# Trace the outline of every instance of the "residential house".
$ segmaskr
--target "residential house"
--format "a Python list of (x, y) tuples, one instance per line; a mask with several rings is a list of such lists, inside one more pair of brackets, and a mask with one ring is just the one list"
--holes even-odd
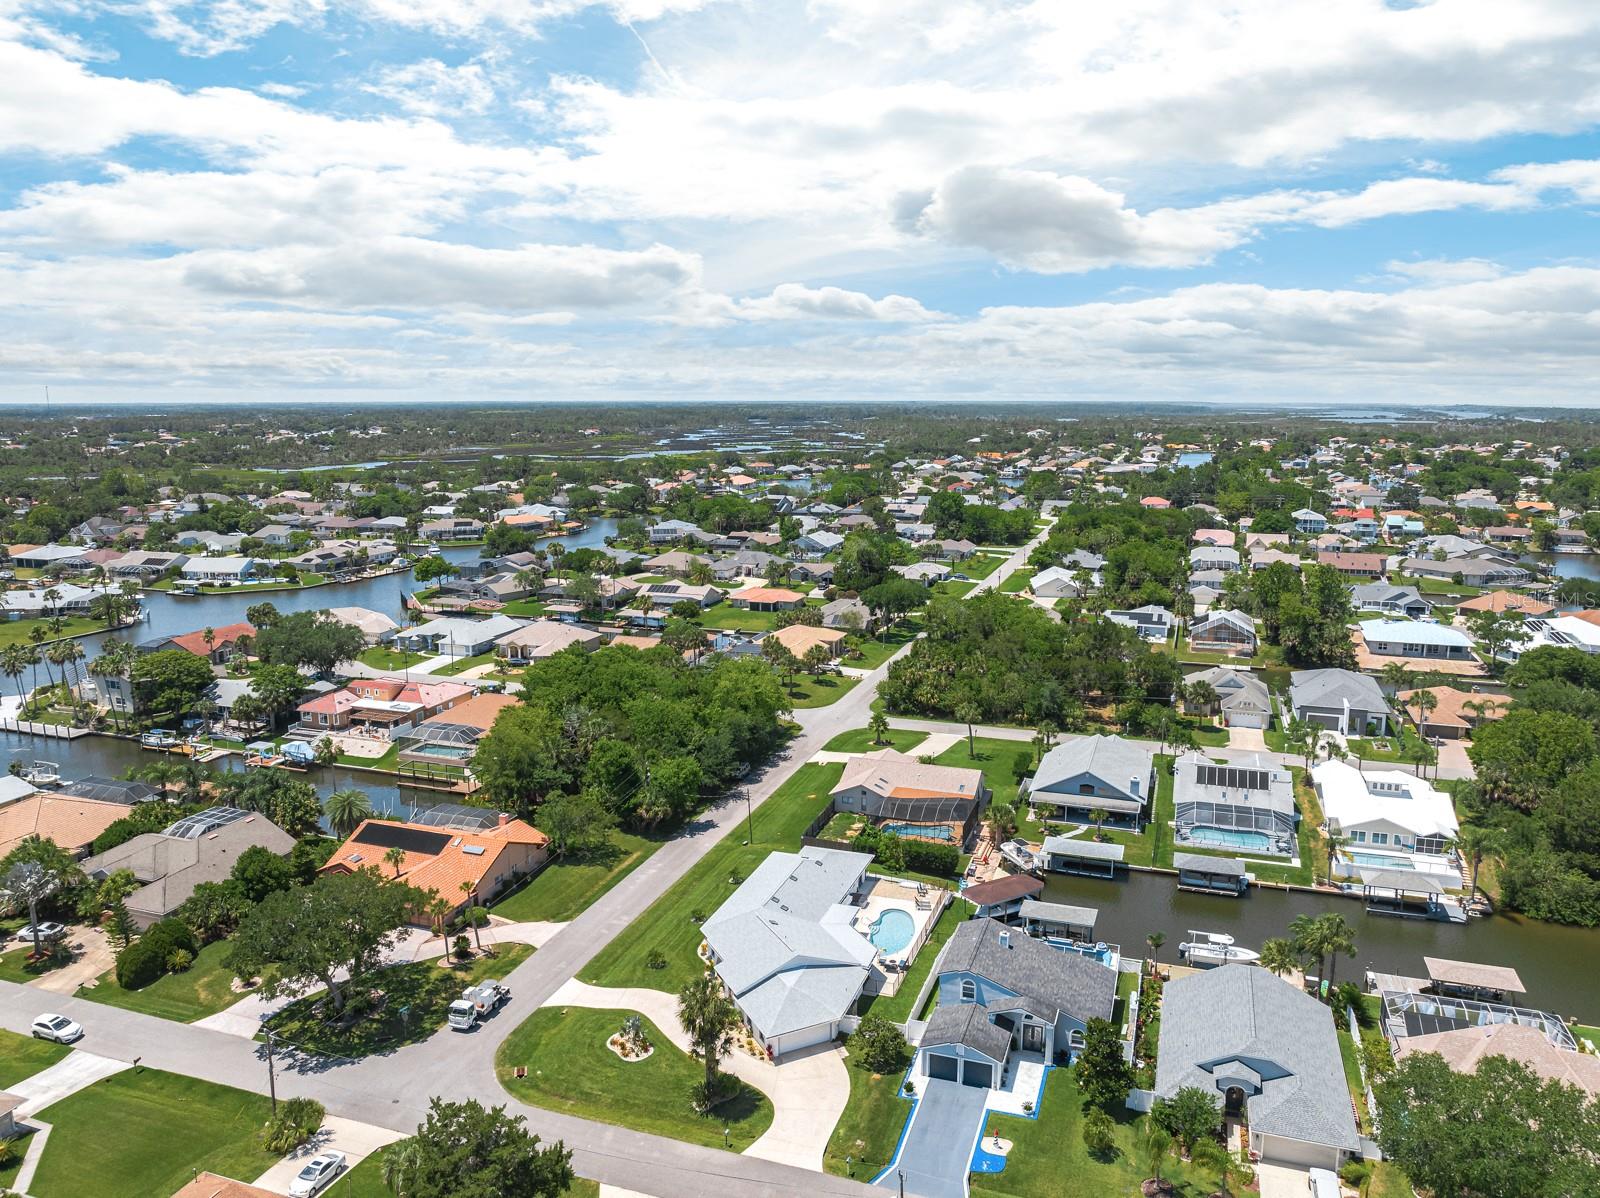
[(545, 619), (540, 619), (520, 627), (500, 638), (495, 644), (495, 652), (512, 666), (522, 666), (547, 658), (574, 646), (589, 650), (600, 647), (604, 637), (598, 632), (573, 624)]
[(649, 529), (648, 537), (651, 544), (669, 544), (692, 538), (701, 531), (695, 523), (674, 519), (666, 519), (658, 522)]
[(1350, 588), (1352, 604), (1356, 611), (1375, 612), (1406, 617), (1415, 620), (1424, 619), (1432, 613), (1432, 607), (1414, 587), (1393, 585), (1383, 582), (1355, 584)]
[(1325, 551), (1318, 552), (1317, 559), (1319, 564), (1330, 567), (1346, 577), (1370, 580), (1381, 579), (1386, 571), (1386, 559), (1383, 554), (1335, 551)]
[(890, 567), (893, 572), (910, 581), (922, 583), (930, 586), (949, 579), (953, 573), (949, 565), (942, 562), (920, 561), (906, 565), (894, 565)]
[(173, 569), (180, 569), (190, 560), (186, 555), (177, 553), (136, 550), (119, 556), (105, 565), (108, 575), (116, 578), (153, 579)]
[(193, 1178), (172, 1194), (170, 1198), (279, 1198), (278, 1190), (270, 1190), (209, 1171), (195, 1173)]
[(642, 569), (651, 574), (686, 577), (699, 566), (712, 567), (712, 560), (705, 556), (688, 552), (680, 549), (673, 549), (657, 555), (644, 561)]
[(831, 657), (836, 657), (845, 650), (848, 634), (844, 630), (800, 624), (794, 624), (765, 634), (762, 640), (772, 640), (784, 646), (798, 660), (804, 660), (806, 653), (814, 646), (821, 645)]
[(1188, 633), (1189, 649), (1199, 652), (1216, 652), (1248, 657), (1256, 652), (1259, 642), (1256, 620), (1247, 613), (1229, 609), (1214, 609), (1190, 622)]
[(150, 652), (179, 649), (207, 659), (215, 665), (224, 664), (242, 652), (241, 641), (253, 641), (257, 634), (257, 629), (247, 622), (239, 622), (168, 637), (154, 639), (139, 643), (138, 648), (140, 652)]
[(396, 732), (415, 725), (470, 698), (476, 693), (472, 686), (455, 682), (412, 682), (391, 678), (352, 679), (342, 688), (319, 695), (298, 705), (299, 722), (289, 730), (291, 736), (317, 738), (327, 734), (349, 731), (381, 739), (391, 738)]
[(399, 630), (392, 641), (400, 649), (439, 654), (457, 658), (473, 656), (490, 651), (499, 640), (523, 626), (523, 622), (504, 615), (495, 615), (482, 620), (459, 617), (437, 618), (416, 626)]
[(1553, 605), (1521, 593), (1504, 590), (1495, 590), (1464, 600), (1456, 605), (1457, 622), (1465, 622), (1463, 618), (1466, 614), (1483, 611), (1499, 613), (1509, 611), (1519, 612), (1528, 617), (1547, 617), (1557, 610)]
[(877, 956), (877, 949), (855, 924), (866, 888), (871, 855), (806, 846), (797, 853), (772, 852), (701, 926), (711, 964), (761, 1046), (774, 1058), (838, 1038), (841, 1020), (852, 1011), (865, 986)]
[(1171, 638), (1176, 626), (1176, 617), (1168, 609), (1153, 604), (1134, 609), (1106, 611), (1105, 617), (1111, 621), (1133, 629), (1147, 642), (1161, 643)]
[(1043, 756), (1027, 788), (1026, 801), (1049, 819), (1088, 822), (1092, 812), (1105, 811), (1113, 821), (1137, 827), (1155, 787), (1154, 753), (1149, 749), (1119, 736), (1096, 735), (1061, 741)]
[(1197, 545), (1232, 548), (1235, 544), (1237, 534), (1232, 530), (1224, 528), (1204, 528), (1196, 531), (1191, 538)]
[(245, 538), (244, 534), (237, 533), (227, 534), (206, 530), (189, 530), (178, 533), (174, 538), (174, 543), (181, 547), (199, 549), (207, 554), (222, 555), (234, 555), (238, 553)]
[(870, 630), (876, 622), (871, 611), (859, 598), (849, 597), (832, 600), (822, 605), (820, 609), (824, 628), (860, 631)]
[(228, 880), (241, 853), (256, 846), (283, 857), (293, 849), (296, 840), (265, 816), (236, 807), (215, 807), (180, 819), (159, 833), (145, 833), (84, 861), (82, 869), (91, 880), (100, 881), (119, 871), (129, 870), (142, 885), (123, 900), (136, 927), (142, 931), (178, 910), (200, 883)]
[(891, 748), (852, 756), (831, 794), (835, 810), (864, 815), (874, 826), (906, 838), (948, 843), (965, 848), (976, 838), (981, 815), (990, 797), (980, 769), (924, 764)]
[(1261, 968), (1235, 964), (1173, 978), (1163, 991), (1155, 1086), (1157, 1097), (1172, 1098), (1181, 1088), (1198, 1087), (1215, 1096), (1220, 1115), (1248, 1125), (1251, 1156), (1273, 1165), (1335, 1169), (1360, 1153), (1360, 1143), (1331, 1010), (1300, 988)]
[(485, 526), (481, 521), (472, 518), (450, 515), (441, 518), (428, 520), (418, 524), (418, 535), (429, 541), (437, 542), (475, 540), (484, 536)]
[(1467, 557), (1448, 557), (1443, 560), (1428, 558), (1407, 558), (1402, 564), (1402, 571), (1409, 575), (1452, 581), (1479, 588), (1488, 588), (1526, 583), (1533, 578), (1532, 572), (1523, 566), (1492, 557), (1471, 556)]
[(1440, 1055), (1455, 1073), (1473, 1073), (1487, 1057), (1502, 1057), (1527, 1067), (1541, 1079), (1579, 1088), (1591, 1103), (1600, 1096), (1600, 1057), (1568, 1047), (1565, 1042), (1557, 1043), (1544, 1027), (1511, 1022), (1462, 1023), (1444, 1022), (1439, 1030), (1398, 1037), (1395, 1041), (1395, 1058), (1402, 1063), (1409, 1055), (1427, 1053)]
[(1270, 726), (1272, 705), (1267, 685), (1260, 677), (1248, 671), (1225, 666), (1218, 666), (1185, 675), (1184, 680), (1189, 687), (1204, 680), (1217, 692), (1218, 700), (1202, 708), (1203, 714), (1220, 714), (1227, 727), (1264, 729)]
[(1420, 714), (1419, 732), (1424, 736), (1457, 739), (1470, 736), (1473, 729), (1482, 723), (1500, 718), (1512, 704), (1508, 696), (1468, 691), (1446, 686), (1426, 687), (1425, 692), (1433, 696), (1435, 706), (1424, 711), (1414, 700), (1417, 695), (1424, 693), (1423, 688), (1396, 692), (1395, 701), (1401, 710), (1415, 718)]
[(1460, 865), (1451, 848), (1460, 829), (1451, 798), (1414, 774), (1400, 770), (1362, 770), (1344, 761), (1330, 760), (1315, 765), (1310, 773), (1331, 833), (1344, 837), (1346, 844), (1333, 863), (1335, 876), (1361, 878), (1376, 873), (1399, 870), (1410, 872), (1452, 889), (1461, 887)]
[(1218, 765), (1196, 750), (1179, 757), (1174, 766), (1175, 840), (1178, 845), (1290, 857), (1298, 853), (1296, 830), (1298, 818), (1291, 773), (1264, 756)]
[(1238, 571), (1241, 567), (1241, 558), (1238, 551), (1230, 547), (1203, 544), (1192, 549), (1189, 555), (1191, 572), (1215, 571), (1224, 574)]
[(1310, 535), (1316, 535), (1326, 532), (1328, 525), (1328, 518), (1312, 510), (1303, 508), (1295, 511), (1291, 515), (1298, 532)]
[(9, 564), (14, 568), (45, 570), (55, 566), (67, 570), (81, 570), (89, 567), (89, 560), (83, 548), (53, 544), (37, 546), (14, 545), (9, 548)]
[(1290, 708), (1294, 717), (1343, 734), (1360, 736), (1373, 732), (1380, 735), (1387, 732), (1394, 715), (1376, 680), (1368, 675), (1337, 668), (1295, 671), (1291, 676)]
[[(426, 893), (432, 891), (450, 905), (452, 916), (473, 905), (484, 905), (523, 878), (541, 869), (548, 859), (548, 837), (525, 821), (485, 809), (455, 808), (450, 825), (365, 819), (333, 854), (319, 872), (326, 874), (372, 868)], [(409, 923), (428, 927), (433, 917), (422, 907), (412, 910)], [(395, 848), (402, 852), (398, 865), (390, 864), (387, 854)]]
[(681, 602), (692, 602), (702, 609), (713, 607), (722, 600), (727, 592), (710, 584), (693, 584), (678, 581), (645, 583), (641, 589), (641, 595), (649, 598), (654, 608), (662, 612)]
[(993, 919), (979, 918), (963, 922), (951, 936), (939, 960), (938, 1001), (920, 1041), (914, 1073), (925, 1079), (924, 1087), (940, 1081), (981, 1088), (1001, 1088), (1015, 1059), (1031, 1059), (1045, 1065), (1070, 1061), (1080, 1049), (1090, 1019), (1109, 1019), (1114, 1008), (1117, 973), (1096, 958), (1047, 944)]
[(1081, 598), (1098, 584), (1098, 576), (1084, 569), (1056, 565), (1039, 570), (1030, 580), (1028, 590), (1038, 598), (1052, 601), (1064, 598)]
[(1541, 647), (1550, 646), (1575, 649), (1590, 654), (1600, 653), (1600, 626), (1586, 617), (1585, 613), (1547, 618), (1528, 618), (1522, 627), (1531, 637), (1526, 643), (1501, 648), (1498, 656), (1503, 660), (1515, 662), (1522, 654)]
[(432, 765), (442, 763), (464, 767), (469, 764), (478, 743), (491, 728), (502, 710), (521, 703), (516, 696), (503, 693), (480, 692), (397, 736), (398, 761)]
[(924, 547), (924, 551), (941, 560), (956, 561), (965, 561), (976, 553), (978, 546), (969, 540), (963, 539), (944, 539), (928, 542)]
[(1357, 635), (1371, 654), (1379, 657), (1466, 662), (1476, 664), (1477, 660), (1472, 651), (1472, 640), (1465, 632), (1449, 625), (1421, 621), (1399, 620), (1368, 620), (1359, 624)]
[(1297, 554), (1276, 548), (1268, 547), (1259, 547), (1249, 551), (1250, 570), (1263, 570), (1274, 564), (1283, 563), (1292, 566), (1297, 570), (1303, 565), (1303, 561)]
[(254, 580), (257, 576), (260, 564), (255, 558), (247, 556), (220, 556), (216, 557), (189, 557), (180, 569), (180, 577), (187, 581), (215, 585), (235, 585)]
[(400, 625), (388, 615), (364, 607), (348, 606), (325, 609), (324, 614), (328, 619), (357, 628), (363, 633), (369, 643), (376, 643), (398, 630)]
[(23, 841), (35, 838), (51, 841), (76, 859), (86, 856), (97, 838), (115, 821), (130, 814), (132, 804), (57, 793), (35, 792), (11, 799), (0, 805), (0, 859), (4, 858)]

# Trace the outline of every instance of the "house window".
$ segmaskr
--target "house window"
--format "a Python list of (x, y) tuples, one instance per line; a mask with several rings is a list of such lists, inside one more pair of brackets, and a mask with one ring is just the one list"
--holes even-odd
[(1355, 830), (1350, 833), (1350, 839), (1355, 843), (1362, 844), (1366, 843), (1367, 835), (1364, 830)]
[(976, 982), (969, 978), (962, 980), (960, 991), (962, 1002), (976, 1002)]
[(1415, 851), (1419, 853), (1444, 856), (1446, 853), (1449, 842), (1446, 838), (1438, 837), (1420, 837), (1416, 842)]
[(1387, 846), (1389, 839), (1389, 834), (1381, 832), (1373, 832), (1371, 835), (1371, 844), (1378, 846)]
[(1095, 789), (1092, 783), (1080, 783), (1078, 790), (1079, 795), (1091, 795), (1095, 794)]

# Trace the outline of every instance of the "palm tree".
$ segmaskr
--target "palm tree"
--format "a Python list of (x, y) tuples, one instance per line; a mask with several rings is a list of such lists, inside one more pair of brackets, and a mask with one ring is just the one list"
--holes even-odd
[(400, 877), (400, 870), (405, 858), (405, 851), (396, 845), (388, 849), (383, 856), (384, 862), (392, 867), (396, 878)]
[(1108, 812), (1101, 808), (1094, 808), (1089, 814), (1094, 823), (1095, 828), (1094, 835), (1094, 839), (1099, 842), (1102, 838), (1102, 827), (1104, 822), (1108, 817)]
[(1161, 1174), (1163, 1165), (1172, 1147), (1172, 1137), (1163, 1129), (1152, 1122), (1147, 1129), (1143, 1141), (1145, 1158), (1148, 1163), (1152, 1179), (1159, 1185), (1162, 1180)]
[(164, 800), (169, 797), (168, 784), (183, 781), (183, 768), (175, 761), (169, 758), (162, 758), (133, 770), (137, 777), (145, 781), (159, 785)]
[(1317, 917), (1307, 914), (1295, 916), (1290, 925), (1290, 942), (1296, 955), (1306, 962), (1316, 964), (1319, 984), (1326, 975), (1324, 963), (1326, 952), (1325, 940), (1326, 930), (1318, 921)]
[(421, 1144), (413, 1137), (398, 1142), (381, 1156), (380, 1177), (384, 1185), (398, 1198), (411, 1198), (413, 1184), (424, 1158), (424, 1151)]
[(1276, 976), (1280, 977), (1298, 968), (1300, 963), (1292, 942), (1286, 938), (1279, 937), (1266, 939), (1263, 943), (1260, 952), (1260, 965)]
[[(36, 667), (43, 661), (44, 644), (48, 637), (46, 630), (42, 625), (35, 625), (29, 632), (29, 639), (33, 648), (31, 664), (35, 667), (33, 679), (34, 689), (38, 688)], [(53, 679), (49, 675), (48, 663), (45, 663), (50, 687), (54, 686)]]
[(1423, 737), (1425, 733), (1424, 723), (1426, 714), (1438, 706), (1437, 696), (1429, 689), (1418, 689), (1411, 694), (1407, 704), (1416, 710), (1415, 721), (1419, 738)]
[(714, 973), (704, 972), (684, 986), (678, 996), (678, 1015), (681, 1026), (689, 1038), (694, 1051), (701, 1056), (706, 1071), (702, 1100), (707, 1109), (716, 1105), (718, 1092), (717, 1079), (719, 1058), (732, 1050), (733, 1032), (739, 1021), (739, 1011), (725, 994), (720, 980)]
[(982, 712), (976, 703), (970, 700), (963, 700), (957, 703), (953, 713), (956, 720), (966, 725), (969, 750), (969, 758), (975, 759), (974, 725), (982, 719)]
[(341, 838), (347, 837), (365, 820), (371, 818), (373, 809), (369, 798), (365, 791), (355, 788), (344, 788), (331, 793), (323, 804), (331, 829)]
[(1467, 824), (1460, 827), (1456, 840), (1457, 848), (1468, 861), (1470, 866), (1469, 896), (1476, 896), (1479, 869), (1484, 858), (1499, 851), (1501, 843), (1498, 831), (1481, 825)]
[(61, 881), (58, 874), (35, 862), (18, 862), (0, 880), (0, 904), (8, 908), (26, 906), (29, 911), (29, 923), (33, 932), (34, 947), (32, 955), (36, 958), (42, 956), (42, 948), (38, 904), (56, 892)]
[(26, 700), (20, 680), (28, 668), (29, 660), (28, 650), (20, 644), (11, 644), (0, 650), (0, 672), (13, 680), (20, 703)]
[(1407, 666), (1400, 662), (1390, 662), (1384, 665), (1380, 673), (1380, 680), (1392, 689), (1393, 693), (1411, 689), (1415, 676), (1414, 672)]
[(1210, 1139), (1197, 1144), (1191, 1155), (1191, 1160), (1203, 1168), (1219, 1174), (1219, 1192), (1224, 1195), (1232, 1195), (1231, 1184), (1241, 1179), (1244, 1167), (1236, 1155), (1225, 1146)]
[(1004, 843), (1017, 833), (1019, 822), (1015, 805), (1003, 802), (995, 802), (990, 805), (987, 817), (992, 838), (996, 844)]
[(1154, 972), (1160, 948), (1164, 945), (1166, 938), (1164, 932), (1154, 931), (1146, 935), (1145, 939), (1149, 952), (1149, 956), (1152, 972)]
[(425, 910), (429, 917), (431, 926), (435, 935), (443, 937), (445, 921), (451, 909), (451, 904), (436, 892), (430, 889)]
[(1328, 874), (1330, 881), (1334, 878), (1336, 861), (1340, 858), (1350, 841), (1347, 836), (1330, 830), (1326, 835), (1328, 870)]
[(868, 728), (872, 736), (872, 743), (879, 746), (885, 742), (889, 729), (889, 722), (887, 716), (882, 711), (874, 711), (869, 721)]
[(476, 948), (481, 956), (482, 950), (479, 923), (475, 915), (476, 908), (475, 885), (471, 880), (463, 880), (458, 888), (465, 897), (463, 913), (472, 927)]

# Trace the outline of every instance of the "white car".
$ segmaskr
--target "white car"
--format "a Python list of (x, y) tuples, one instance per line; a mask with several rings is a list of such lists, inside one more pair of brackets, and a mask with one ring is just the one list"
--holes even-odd
[[(68, 929), (60, 922), (44, 921), (37, 925), (38, 938), (42, 941), (54, 941), (64, 938), (67, 934)], [(25, 925), (15, 933), (15, 940), (33, 942), (35, 935), (35, 925)]]
[(76, 1022), (58, 1014), (43, 1014), (32, 1021), (31, 1030), (33, 1037), (65, 1044), (75, 1042), (83, 1037), (84, 1029)]
[(328, 1151), (311, 1158), (303, 1167), (290, 1184), (289, 1191), (290, 1198), (309, 1198), (317, 1194), (333, 1181), (346, 1167), (346, 1156), (342, 1152)]

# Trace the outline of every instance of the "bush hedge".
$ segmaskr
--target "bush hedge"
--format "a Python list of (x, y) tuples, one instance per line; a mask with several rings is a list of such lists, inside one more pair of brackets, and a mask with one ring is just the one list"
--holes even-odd
[(190, 962), (200, 947), (193, 932), (181, 919), (169, 918), (157, 922), (118, 954), (116, 960), (116, 975), (118, 982), (124, 989), (137, 990), (153, 982), (168, 972), (173, 961), (183, 959), (174, 956), (179, 952), (186, 953)]

